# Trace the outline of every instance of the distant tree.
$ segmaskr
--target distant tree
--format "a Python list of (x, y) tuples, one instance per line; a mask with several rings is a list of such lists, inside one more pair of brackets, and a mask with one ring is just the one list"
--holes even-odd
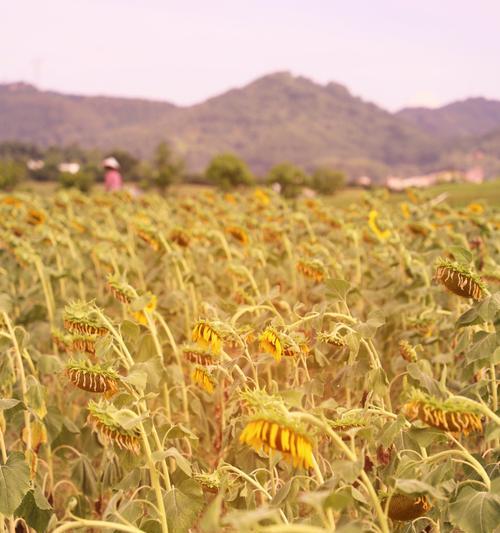
[(88, 192), (96, 181), (99, 174), (99, 169), (95, 166), (91, 165), (87, 165), (77, 172), (73, 174), (68, 172), (60, 172), (58, 178), (59, 183), (64, 188), (70, 188), (74, 187), (83, 192)]
[(268, 184), (278, 183), (281, 187), (281, 191), (284, 196), (291, 198), (298, 196), (303, 188), (310, 184), (310, 178), (301, 168), (289, 163), (282, 163), (274, 166), (269, 172), (267, 178)]
[(184, 172), (184, 162), (180, 157), (175, 154), (168, 143), (162, 142), (157, 147), (154, 154), (153, 163), (153, 179), (156, 186), (163, 190), (178, 181), (180, 181)]
[(346, 185), (346, 175), (341, 171), (326, 167), (318, 167), (313, 173), (311, 179), (311, 187), (319, 193), (327, 195), (333, 194)]
[(43, 158), (43, 152), (39, 148), (32, 144), (26, 143), (19, 141), (6, 141), (0, 143), (0, 158), (3, 159), (9, 158), (18, 161), (26, 161), (29, 159), (39, 159)]
[(235, 187), (250, 185), (255, 181), (246, 163), (236, 155), (229, 153), (225, 153), (214, 157), (206, 169), (205, 174), (207, 180), (212, 184), (224, 190), (228, 190)]
[(16, 161), (10, 158), (6, 159), (0, 159), (0, 189), (5, 189), (12, 188), (20, 182), (27, 178), (27, 169), (24, 163)]

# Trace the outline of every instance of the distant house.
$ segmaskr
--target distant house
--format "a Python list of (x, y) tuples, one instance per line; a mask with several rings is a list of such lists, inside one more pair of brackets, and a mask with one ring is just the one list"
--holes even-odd
[(76, 162), (63, 162), (58, 165), (58, 170), (61, 172), (72, 174), (77, 174), (80, 170), (81, 166), (80, 163)]
[(365, 188), (370, 188), (372, 185), (372, 179), (368, 176), (360, 176), (362, 177), (358, 177), (355, 181), (355, 185)]
[(430, 174), (428, 175), (414, 176), (406, 178), (399, 177), (393, 176), (389, 176), (386, 181), (386, 186), (392, 191), (398, 192), (413, 187), (418, 188), (422, 188), (429, 187), (436, 184), (438, 181), (436, 174)]
[(471, 168), (465, 173), (465, 181), (471, 183), (482, 183), (484, 180), (484, 171), (482, 167), (480, 166), (476, 166)]
[(43, 160), (39, 159), (35, 160), (36, 159), (29, 159), (26, 164), (28, 169), (32, 171), (36, 171), (41, 169), (45, 166), (45, 162)]
[(388, 177), (386, 181), (386, 186), (393, 191), (401, 191), (411, 187), (420, 188), (426, 188), (437, 184), (467, 181), (466, 175), (461, 172), (447, 170), (424, 175), (418, 175), (405, 178), (393, 176)]

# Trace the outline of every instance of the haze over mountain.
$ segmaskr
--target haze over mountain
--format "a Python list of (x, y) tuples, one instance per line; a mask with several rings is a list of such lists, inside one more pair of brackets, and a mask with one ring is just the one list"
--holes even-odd
[[(244, 158), (257, 173), (264, 173), (274, 164), (286, 160), (310, 168), (319, 164), (334, 165), (354, 173), (368, 172), (376, 175), (393, 170), (411, 172), (435, 169), (446, 164), (445, 154), (452, 150), (468, 150), (477, 141), (471, 136), (483, 136), (500, 129), (500, 102), (477, 98), (454, 103), (439, 109), (405, 109), (393, 114), (350, 94), (347, 88), (335, 83), (320, 85), (302, 77), (280, 72), (265, 76), (241, 88), (234, 89), (196, 105), (182, 108), (169, 103), (136, 99), (66, 95), (50, 91), (42, 91), (23, 83), (0, 85), (0, 140), (21, 140), (44, 146), (78, 144), (88, 148), (125, 148), (138, 155), (149, 155), (160, 140), (166, 140), (185, 156), (192, 171), (201, 170), (215, 153), (232, 151)], [(484, 140), (483, 145), (496, 151), (496, 135), (490, 140)]]

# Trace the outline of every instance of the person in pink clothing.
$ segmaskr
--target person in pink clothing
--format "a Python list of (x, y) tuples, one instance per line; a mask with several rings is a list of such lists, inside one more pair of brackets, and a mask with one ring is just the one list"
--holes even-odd
[(105, 170), (105, 174), (104, 179), (106, 192), (116, 191), (121, 189), (123, 185), (123, 179), (119, 171), (120, 166), (117, 160), (113, 157), (109, 157), (103, 161), (103, 165)]

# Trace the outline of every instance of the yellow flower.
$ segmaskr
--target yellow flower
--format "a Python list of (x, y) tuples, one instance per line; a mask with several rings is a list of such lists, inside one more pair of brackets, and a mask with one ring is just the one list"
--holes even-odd
[(378, 213), (376, 210), (371, 210), (369, 214), (369, 219), (368, 224), (373, 233), (382, 241), (386, 240), (390, 237), (391, 233), (388, 229), (384, 230), (380, 229), (377, 223)]
[(150, 298), (148, 302), (143, 309), (138, 311), (132, 312), (133, 317), (142, 325), (147, 325), (148, 323), (147, 316), (152, 314), (156, 308), (157, 302), (157, 297), (150, 293)]
[(204, 348), (211, 348), (213, 353), (217, 355), (220, 354), (222, 346), (222, 336), (212, 324), (204, 320), (199, 320), (194, 327), (192, 333), (192, 340)]
[(471, 203), (467, 206), (467, 210), (471, 213), (476, 214), (481, 214), (484, 212), (484, 208), (481, 204), (477, 203)]
[(257, 188), (254, 193), (255, 198), (263, 205), (265, 206), (269, 205), (270, 201), (270, 197), (269, 196), (263, 189)]
[(208, 372), (208, 371), (201, 367), (197, 366), (192, 373), (191, 377), (194, 383), (195, 383), (209, 394), (213, 394), (215, 387), (215, 382), (212, 376)]
[(258, 418), (249, 422), (244, 429), (240, 436), (240, 442), (244, 443), (251, 446), (256, 450), (262, 449), (269, 454), (271, 450), (280, 451), (286, 458), (291, 459), (294, 467), (307, 468), (312, 468), (314, 463), (314, 459), (312, 451), (312, 442), (304, 435), (299, 433), (292, 428), (284, 424), (271, 419)]
[(433, 397), (421, 391), (413, 390), (412, 396), (408, 402), (403, 406), (403, 411), (408, 418), (413, 419), (418, 419), (432, 427), (455, 433), (462, 433), (466, 435), (471, 432), (482, 432), (483, 428), (480, 414), (461, 402), (452, 398), (445, 400)]
[(259, 337), (259, 345), (260, 349), (267, 353), (271, 354), (277, 362), (279, 362), (283, 353), (283, 344), (281, 340), (278, 332), (272, 327), (268, 327)]
[(409, 219), (411, 215), (408, 203), (404, 202), (403, 201), (400, 205), (401, 211), (405, 219)]
[(235, 239), (242, 245), (246, 246), (249, 242), (249, 238), (247, 232), (242, 228), (238, 226), (229, 226), (227, 227), (226, 227), (225, 231)]
[(323, 282), (326, 276), (326, 270), (323, 264), (317, 258), (312, 260), (299, 260), (296, 264), (296, 268), (301, 274), (317, 283)]

